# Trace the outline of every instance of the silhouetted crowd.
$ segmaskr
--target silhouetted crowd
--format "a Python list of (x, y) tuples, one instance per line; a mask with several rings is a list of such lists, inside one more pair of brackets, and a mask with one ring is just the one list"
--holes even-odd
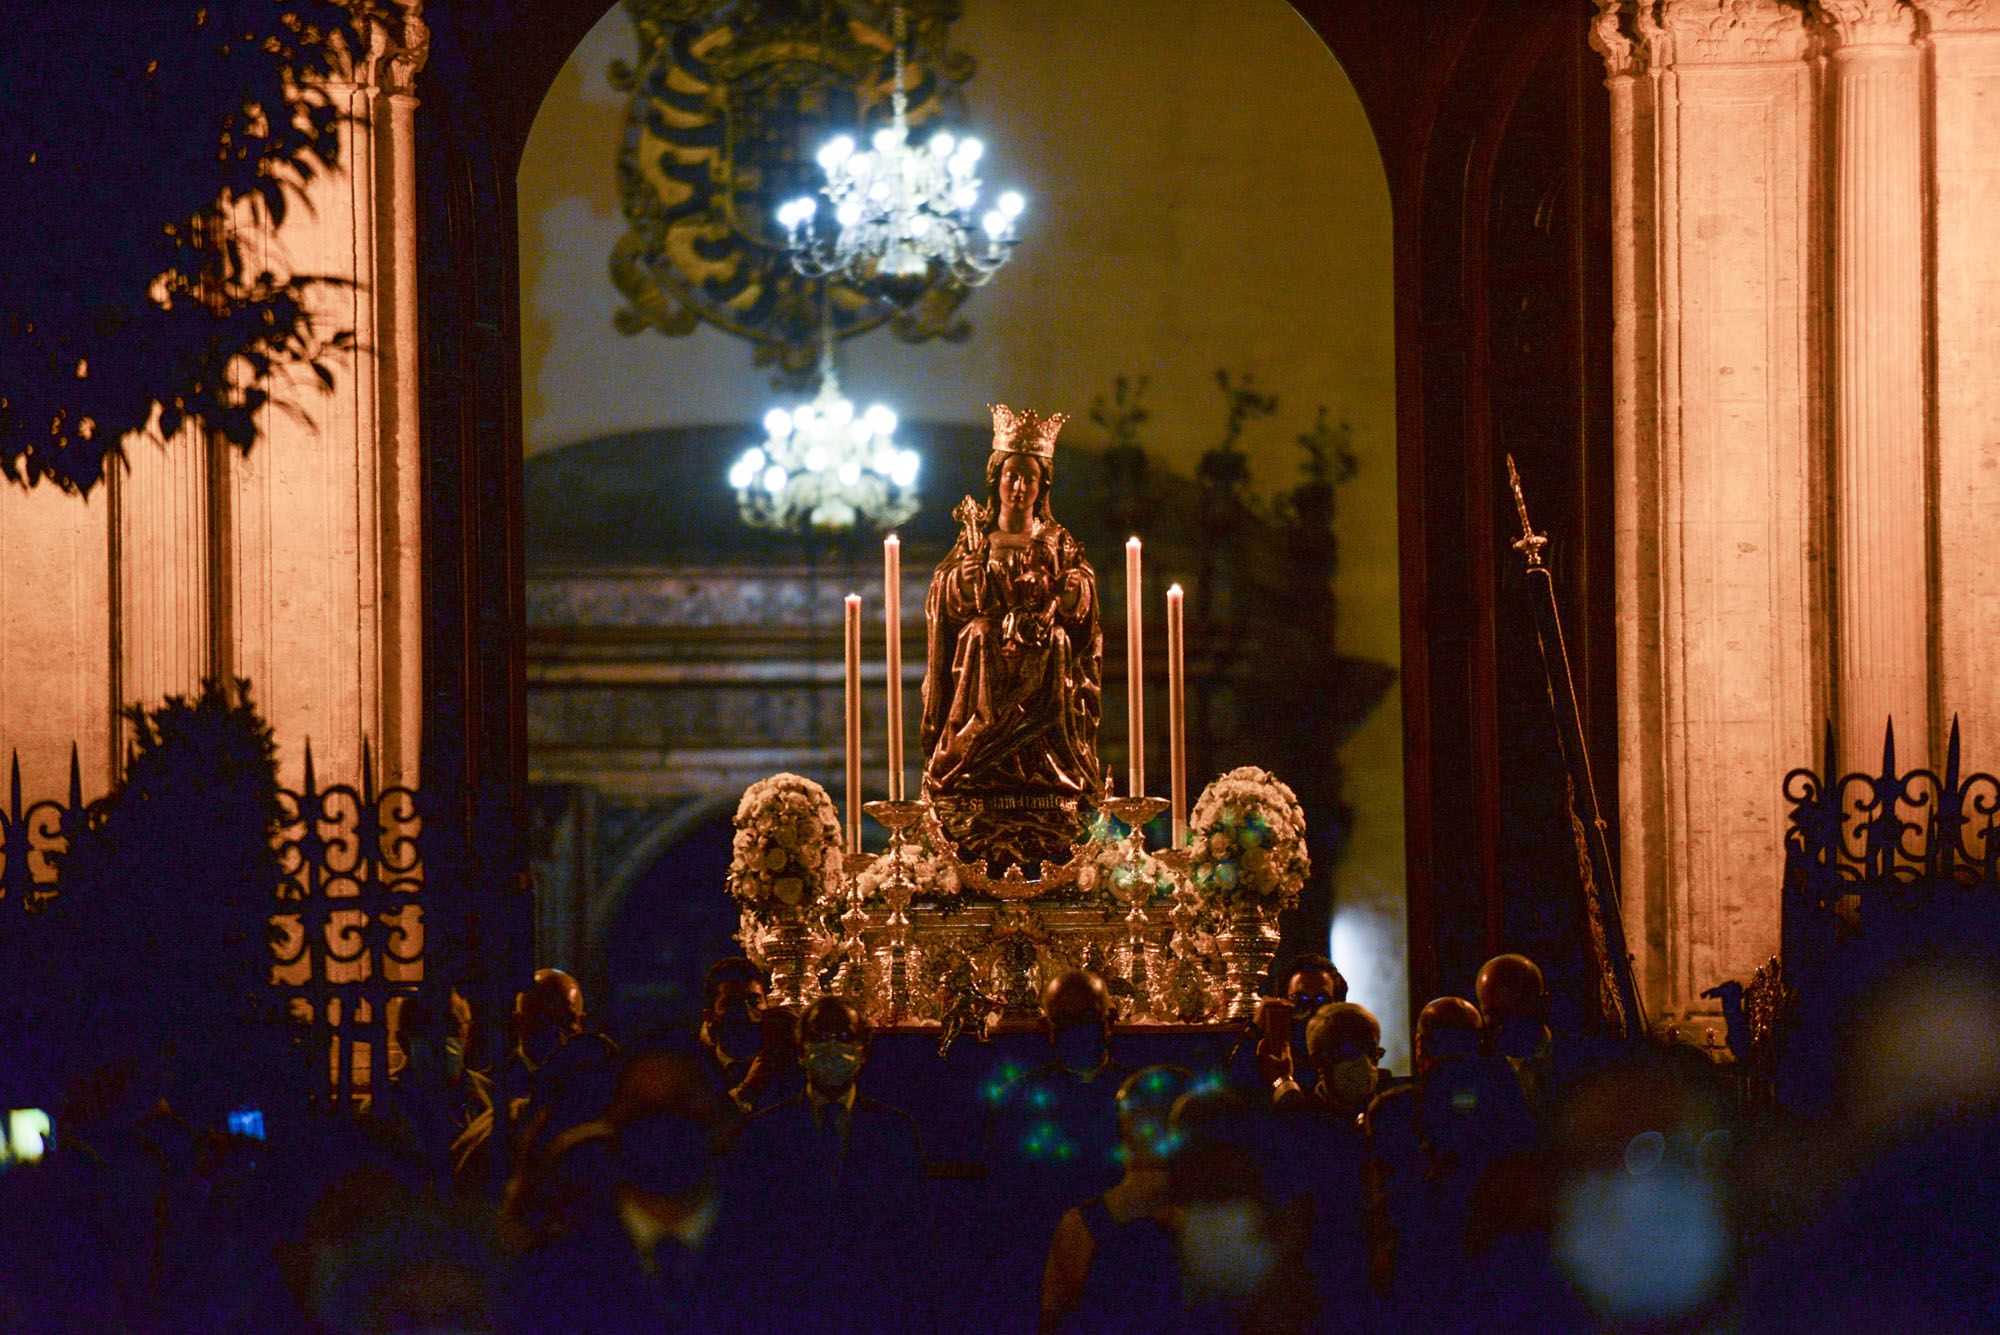
[(944, 1071), (932, 1038), (877, 1035), (849, 1000), (824, 996), (797, 1012), (769, 1003), (763, 970), (739, 957), (709, 970), (699, 1026), (609, 1035), (594, 1028), (574, 979), (542, 969), (515, 998), (501, 1062), (475, 1070), (481, 1019), (460, 999), (404, 1007), (391, 1079), (377, 1081), (365, 1116), (265, 1107), (203, 1126), (163, 1094), (165, 1074), (127, 1061), (78, 1080), (54, 1118), (43, 1157), (0, 1170), (0, 1331), (1196, 1331), (1975, 1330), (1999, 1327), (2000, 987), (1983, 967), (1943, 964), (1904, 971), (1871, 992), (1840, 1032), (1831, 1112), (1799, 1116), (1773, 1102), (1768, 1086), (1684, 1043), (1615, 1044), (1552, 1032), (1542, 972), (1522, 955), (1499, 955), (1478, 972), (1471, 998), (1442, 996), (1420, 1010), (1408, 1076), (1384, 1070), (1380, 1026), (1325, 957), (1288, 960), (1251, 1026), (1221, 1034), (1119, 1031), (1105, 981), (1079, 970), (1048, 982), (1038, 1029), (966, 1041), (951, 1054), (970, 1118), (946, 1117), (950, 1081), (893, 1083), (892, 1044)]

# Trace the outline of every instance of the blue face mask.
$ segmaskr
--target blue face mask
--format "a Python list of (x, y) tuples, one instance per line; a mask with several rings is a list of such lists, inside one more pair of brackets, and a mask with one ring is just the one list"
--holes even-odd
[(838, 1041), (814, 1041), (804, 1045), (800, 1062), (815, 1086), (823, 1090), (843, 1091), (857, 1076), (863, 1060), (863, 1053), (860, 1044)]

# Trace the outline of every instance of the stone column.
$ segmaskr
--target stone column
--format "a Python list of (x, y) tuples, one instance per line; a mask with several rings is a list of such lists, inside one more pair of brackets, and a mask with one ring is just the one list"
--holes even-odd
[(1594, 42), (1607, 58), (1613, 104), (1614, 152), (1614, 459), (1617, 514), (1622, 875), (1627, 925), (1651, 1015), (1669, 1021), (1712, 1009), (1698, 994), (1726, 977), (1743, 978), (1776, 949), (1784, 806), (1780, 782), (1787, 769), (1808, 759), (1828, 698), (1823, 632), (1815, 367), (1814, 83), (1805, 18), (1783, 0), (1603, 0)]
[(1906, 0), (1819, 0), (1817, 8), (1832, 47), (1829, 59), (1831, 251), (1831, 415), (1835, 495), (1836, 689), (1842, 764), (1853, 769), (1879, 762), (1884, 725), (1892, 717), (1897, 726), (1899, 762), (1922, 764), (1932, 738), (1929, 664), (1931, 594), (1926, 435), (1922, 52), (1912, 42), (1915, 15)]
[(1961, 717), (1968, 763), (1989, 771), (2000, 767), (2000, 674), (1994, 652), (2000, 644), (2000, 584), (1992, 570), (1993, 554), (2000, 539), (2000, 4), (1992, 0), (1920, 0), (1931, 81), (1933, 175), (1936, 561), (1940, 721)]
[(306, 205), (292, 209), (280, 229), (252, 216), (240, 228), (274, 270), (346, 279), (347, 286), (318, 288), (313, 309), (321, 331), (353, 330), (357, 352), (331, 362), (336, 381), (329, 392), (297, 367), (273, 391), (274, 405), (260, 420), (260, 443), (233, 468), (230, 502), (235, 593), (231, 648), (236, 670), (251, 679), (277, 735), (286, 779), (296, 782), (308, 738), (323, 781), (356, 780), (364, 738), (375, 749), (382, 783), (415, 781), (422, 701), (415, 286), (415, 207), (412, 79), (422, 62), (427, 34), (412, 4), (393, 31), (379, 24), (343, 79), (326, 90), (341, 112), (339, 166), (310, 182)]
[[(1641, 461), (1650, 461), (1657, 444), (1657, 286), (1655, 282), (1654, 149), (1657, 144), (1652, 81), (1644, 75), (1642, 51), (1617, 8), (1607, 8), (1592, 26), (1591, 42), (1606, 61), (1611, 114), (1614, 562), (1621, 613), (1617, 623), (1617, 657), (1623, 678), (1657, 681), (1660, 674), (1660, 556), (1652, 536), (1658, 529), (1657, 488), (1640, 486)], [(1663, 845), (1658, 822), (1640, 821), (1622, 829), (1625, 932), (1643, 997), (1658, 990), (1665, 957), (1657, 919), (1649, 922), (1647, 907), (1660, 905)], [(1649, 692), (1619, 713), (1619, 809), (1624, 812), (1659, 808), (1663, 778), (1658, 751), (1648, 746), (1662, 735), (1658, 695)], [(1640, 606), (1655, 610), (1649, 617), (1632, 614)]]

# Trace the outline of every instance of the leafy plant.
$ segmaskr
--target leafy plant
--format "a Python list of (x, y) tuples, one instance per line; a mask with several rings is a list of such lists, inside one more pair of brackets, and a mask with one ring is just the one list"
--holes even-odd
[(274, 369), (303, 362), (330, 385), (326, 355), (352, 349), (352, 333), (318, 330), (308, 304), (313, 286), (333, 280), (272, 273), (244, 251), (225, 219), (249, 200), (276, 226), (313, 177), (337, 164), (339, 110), (323, 89), (387, 4), (372, 0), (152, 0), (148, 3), (17, 6), (0, 49), (0, 86), (11, 94), (0, 122), (0, 156), (8, 182), (9, 243), (0, 267), (0, 473), (14, 483), (88, 493), (127, 437), (153, 423), (168, 437), (194, 421), (246, 452), (254, 441)]

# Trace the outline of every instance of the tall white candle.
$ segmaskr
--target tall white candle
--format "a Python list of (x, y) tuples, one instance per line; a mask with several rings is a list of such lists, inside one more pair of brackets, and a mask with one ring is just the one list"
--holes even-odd
[(846, 851), (857, 855), (861, 850), (861, 808), (862, 762), (860, 667), (861, 644), (861, 596), (850, 592), (844, 600), (845, 681)]
[(900, 597), (900, 538), (892, 533), (884, 539), (884, 601), (888, 712), (887, 731), (888, 753), (888, 798), (892, 801), (904, 801), (903, 721), (901, 700), (902, 670)]
[(1178, 849), (1186, 842), (1188, 808), (1187, 803), (1183, 599), (1182, 587), (1177, 583), (1170, 586), (1167, 592), (1167, 620), (1169, 692), (1171, 843)]
[(1141, 569), (1141, 541), (1134, 535), (1126, 545), (1129, 776), (1130, 797), (1144, 796), (1143, 655)]

